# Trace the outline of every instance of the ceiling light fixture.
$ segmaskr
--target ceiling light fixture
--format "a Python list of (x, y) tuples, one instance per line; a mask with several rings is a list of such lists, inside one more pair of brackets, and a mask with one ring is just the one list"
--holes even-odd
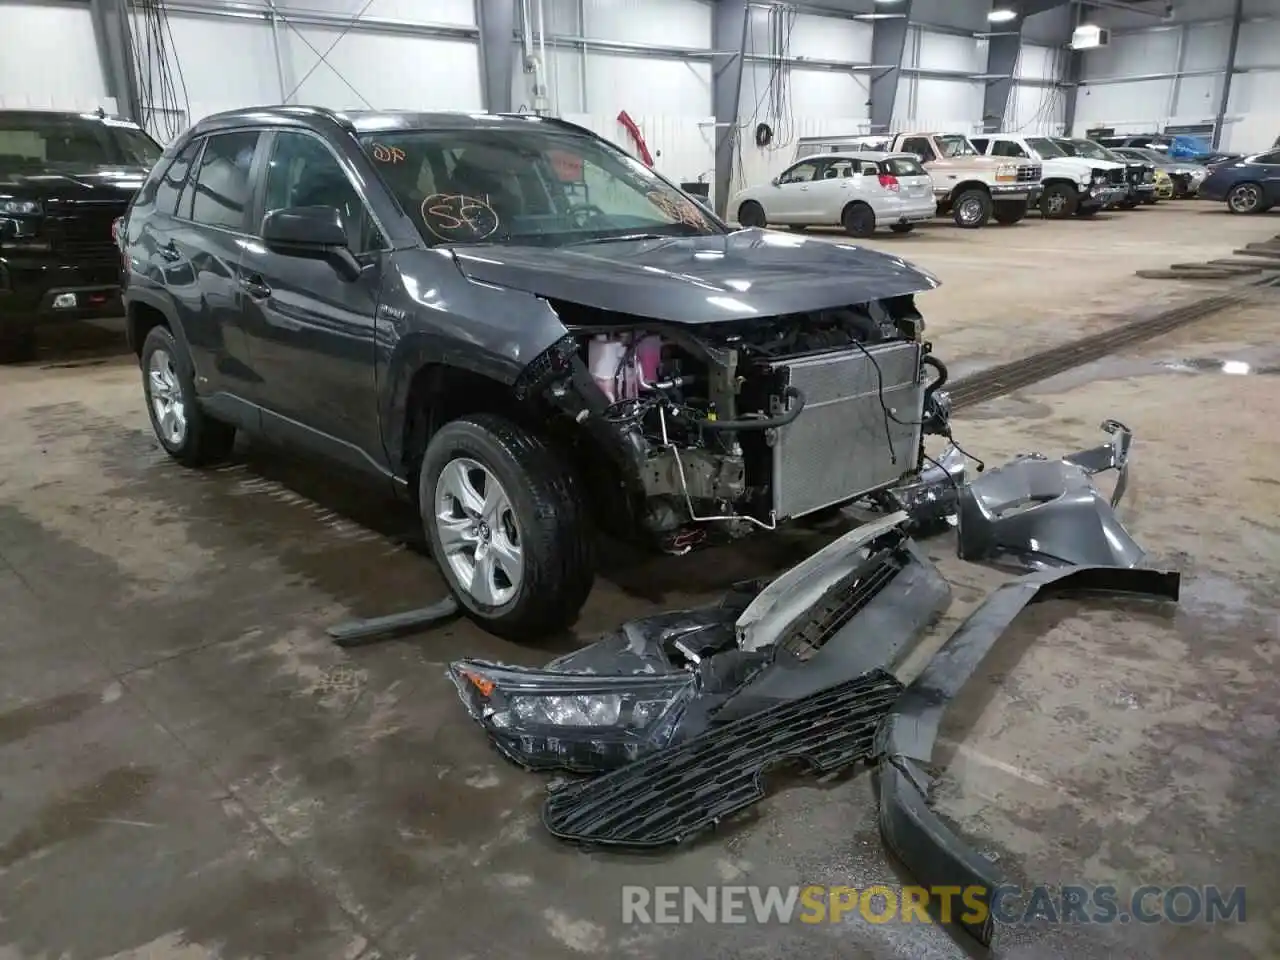
[(997, 7), (988, 13), (988, 21), (994, 23), (1005, 23), (1016, 19), (1018, 15), (1017, 11), (1009, 7)]

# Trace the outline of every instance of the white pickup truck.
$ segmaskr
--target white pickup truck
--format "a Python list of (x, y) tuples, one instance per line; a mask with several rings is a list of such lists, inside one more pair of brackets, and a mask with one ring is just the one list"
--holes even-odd
[(970, 137), (971, 142), (983, 155), (1014, 160), (1034, 160), (1042, 166), (1040, 210), (1045, 219), (1065, 219), (1074, 215), (1087, 217), (1122, 200), (1126, 196), (1125, 165), (1069, 155), (1049, 138), (1006, 133), (996, 133)]

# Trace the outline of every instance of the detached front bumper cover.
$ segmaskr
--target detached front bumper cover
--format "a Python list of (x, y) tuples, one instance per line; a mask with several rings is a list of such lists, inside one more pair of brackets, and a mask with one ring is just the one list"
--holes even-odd
[[(1112, 437), (1102, 445), (1052, 460), (1037, 454), (1022, 456), (1001, 467), (984, 473), (958, 488), (958, 553), (962, 559), (1000, 564), (1026, 570), (1077, 565), (1134, 567), (1143, 561), (1145, 554), (1114, 513), (1127, 487), (1132, 433), (1123, 423), (1107, 419), (1100, 427)], [(1117, 472), (1116, 486), (1109, 500), (1100, 493), (1091, 478), (1109, 469)]]
[(887, 846), (925, 889), (946, 886), (980, 890), (986, 908), (982, 922), (961, 923), (982, 945), (990, 945), (994, 931), (991, 909), (995, 889), (1004, 881), (992, 863), (968, 847), (928, 806), (927, 797), (934, 778), (928, 773), (942, 716), (1016, 617), (1027, 606), (1050, 598), (1099, 594), (1117, 594), (1150, 599), (1177, 601), (1181, 576), (1175, 572), (1105, 566), (1086, 566), (1035, 572), (1001, 586), (986, 599), (949, 638), (885, 716), (876, 739), (879, 785), (880, 831)]

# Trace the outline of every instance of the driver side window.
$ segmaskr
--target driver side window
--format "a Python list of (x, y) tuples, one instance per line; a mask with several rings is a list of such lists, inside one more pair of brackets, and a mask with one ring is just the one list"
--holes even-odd
[(385, 244), (365, 206), (346, 172), (326, 146), (314, 136), (293, 131), (277, 131), (267, 169), (264, 213), (290, 207), (325, 206), (338, 208), (346, 227), (350, 251), (355, 254), (381, 249)]
[(812, 162), (802, 162), (785, 171), (779, 178), (779, 184), (788, 184), (809, 182), (813, 180), (819, 166)]
[(936, 159), (936, 156), (928, 140), (924, 138), (915, 137), (904, 140), (902, 148), (903, 152), (914, 154), (920, 158), (921, 162), (928, 162)]
[(1025, 158), (1026, 154), (1021, 145), (1013, 141), (997, 141), (994, 145), (991, 152), (993, 156), (1016, 158)]

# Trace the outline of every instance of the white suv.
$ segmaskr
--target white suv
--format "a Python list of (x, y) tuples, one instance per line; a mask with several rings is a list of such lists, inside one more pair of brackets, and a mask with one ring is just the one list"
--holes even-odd
[(989, 156), (1036, 160), (1042, 165), (1040, 209), (1043, 216), (1052, 219), (1064, 219), (1074, 215), (1089, 216), (1123, 199), (1127, 191), (1124, 165), (1069, 155), (1049, 138), (1000, 133), (970, 137), (971, 141), (980, 152)]
[(807, 226), (842, 226), (851, 236), (869, 237), (878, 226), (887, 225), (895, 233), (908, 233), (916, 223), (932, 219), (937, 212), (932, 179), (913, 155), (867, 151), (832, 153), (804, 157), (767, 184), (750, 187), (737, 193), (730, 201), (729, 210), (743, 227), (762, 227), (773, 223), (798, 229)]

